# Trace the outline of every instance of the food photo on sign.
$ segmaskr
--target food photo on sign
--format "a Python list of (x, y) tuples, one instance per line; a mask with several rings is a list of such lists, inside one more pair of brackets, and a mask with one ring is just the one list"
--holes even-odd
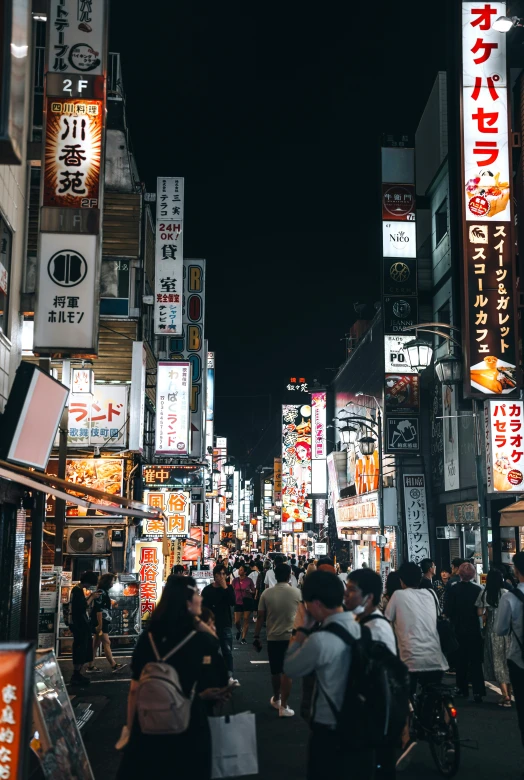
[(385, 374), (385, 405), (388, 412), (402, 411), (403, 412), (411, 410), (415, 413), (419, 408), (419, 378), (418, 374)]
[(487, 401), (485, 408), (486, 451), (487, 469), (487, 486), (489, 492), (514, 492), (521, 493), (524, 488), (524, 405), (522, 401), (517, 400), (497, 401)]

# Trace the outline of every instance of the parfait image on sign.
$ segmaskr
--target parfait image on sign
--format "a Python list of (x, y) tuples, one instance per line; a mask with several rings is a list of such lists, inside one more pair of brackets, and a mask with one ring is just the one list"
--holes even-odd
[(492, 217), (501, 212), (505, 211), (509, 201), (510, 193), (509, 182), (500, 182), (500, 173), (493, 174), (488, 170), (479, 171), (478, 175), (470, 179), (466, 184), (466, 194), (468, 198), (468, 208), (471, 214), (475, 217)]
[(491, 355), (485, 357), (483, 361), (471, 366), (470, 373), (472, 387), (476, 388), (484, 393), (491, 394), (507, 394), (511, 392), (516, 388), (515, 365)]

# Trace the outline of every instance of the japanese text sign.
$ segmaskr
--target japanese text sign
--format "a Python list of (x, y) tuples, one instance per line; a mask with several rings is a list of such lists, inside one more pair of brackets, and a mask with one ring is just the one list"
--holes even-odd
[(524, 426), (523, 422), (524, 408), (524, 402), (517, 400), (501, 400), (488, 400), (485, 405), (486, 459), (487, 489), (491, 493), (505, 492), (522, 493), (524, 486)]
[(464, 163), (463, 178), (466, 222), (488, 221), (509, 222), (511, 218), (510, 203), (510, 163), (508, 137), (506, 42), (506, 36), (493, 28), (493, 23), (500, 16), (506, 16), (506, 3), (500, 2), (481, 3), (475, 2), (462, 2), (462, 41), (463, 159)]
[(148, 541), (137, 541), (135, 545), (135, 572), (139, 573), (140, 591), (140, 613), (142, 621), (149, 619), (154, 611), (162, 592), (164, 562), (162, 542)]
[(165, 513), (167, 520), (166, 525), (163, 518), (143, 520), (143, 533), (148, 536), (158, 537), (163, 535), (165, 526), (167, 536), (171, 538), (185, 538), (189, 535), (190, 517), (190, 493), (183, 491), (165, 490), (160, 489), (153, 491), (144, 491), (143, 502), (148, 505)]
[(47, 97), (47, 110), (43, 178), (43, 206), (59, 207), (98, 208), (102, 145), (104, 104), (101, 100), (58, 99)]
[(515, 311), (516, 300), (513, 267), (511, 231), (508, 222), (468, 224), (465, 246), (466, 277), (468, 293), (464, 303), (467, 313), (466, 320), (469, 327), (469, 359), (470, 367), (469, 378), (472, 395), (497, 394), (509, 394), (517, 387), (517, 319)]
[(8, 778), (12, 780), (21, 780), (26, 777), (24, 769), (28, 752), (28, 727), (30, 723), (29, 698), (31, 691), (31, 682), (33, 659), (33, 653), (28, 645), (10, 643), (0, 645), (0, 778)]
[(405, 474), (403, 478), (404, 498), (406, 521), (407, 543), (407, 560), (417, 562), (425, 558), (431, 557), (431, 553), (429, 539), (428, 518), (425, 481), (424, 475), (413, 475)]
[(312, 460), (326, 460), (326, 403), (327, 395), (325, 391), (319, 392), (312, 392), (311, 396), (312, 400)]
[(106, 66), (104, 51), (105, 53), (106, 4), (105, 0), (51, 0), (48, 23), (49, 33), (48, 56), (48, 71), (60, 73), (64, 72), (95, 75), (104, 73)]
[(307, 405), (283, 405), (282, 411), (282, 522), (293, 521), (312, 522), (312, 499), (307, 497), (311, 491), (311, 407)]
[(187, 455), (189, 451), (189, 404), (191, 389), (191, 367), (189, 362), (167, 362), (159, 361), (157, 371), (155, 450), (157, 454), (170, 454)]
[(94, 386), (92, 395), (81, 393), (71, 393), (69, 401), (69, 415), (68, 446), (72, 447), (96, 445), (102, 445), (106, 448), (121, 448), (126, 447), (128, 410), (128, 396), (129, 390), (128, 385), (101, 384)]
[(97, 237), (92, 235), (49, 233), (40, 233), (40, 245), (34, 335), (34, 352), (42, 354), (53, 352), (97, 354), (98, 319), (97, 296)]
[(413, 185), (387, 184), (383, 183), (382, 188), (382, 219), (390, 221), (415, 221), (416, 212), (415, 207), (415, 188)]
[(183, 224), (184, 202), (184, 178), (157, 178), (157, 199), (155, 253), (155, 279), (154, 332), (158, 335), (178, 335), (182, 333), (183, 291)]

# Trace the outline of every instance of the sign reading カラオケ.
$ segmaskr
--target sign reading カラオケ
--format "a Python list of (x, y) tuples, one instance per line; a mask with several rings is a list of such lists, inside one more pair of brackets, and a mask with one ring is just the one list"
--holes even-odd
[(168, 454), (189, 455), (189, 404), (191, 389), (191, 367), (189, 362), (169, 362), (159, 361), (157, 369), (157, 374), (155, 450), (157, 454)]
[(500, 400), (486, 401), (485, 408), (486, 460), (487, 488), (489, 493), (507, 492), (522, 493), (524, 489), (524, 402), (517, 400)]
[(468, 396), (502, 395), (514, 391), (520, 383), (516, 330), (517, 326), (514, 242), (512, 236), (511, 207), (511, 169), (508, 121), (508, 89), (505, 35), (492, 27), (498, 17), (506, 15), (506, 2), (462, 2), (462, 129), (463, 167), (462, 178), (464, 213), (463, 231), (464, 265), (465, 348), (466, 366), (464, 390)]
[(157, 181), (157, 200), (155, 250), (155, 313), (154, 332), (158, 335), (178, 335), (182, 333), (183, 325), (182, 319), (183, 305), (183, 228), (184, 206), (184, 179), (179, 177), (159, 177)]

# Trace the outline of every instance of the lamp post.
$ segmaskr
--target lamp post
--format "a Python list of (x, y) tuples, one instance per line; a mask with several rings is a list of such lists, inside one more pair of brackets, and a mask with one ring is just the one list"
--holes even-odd
[[(487, 573), (489, 566), (488, 533), (488, 524), (484, 485), (484, 468), (481, 443), (483, 408), (482, 403), (477, 399), (472, 399), (475, 441), (474, 446), (477, 496), (479, 511), (479, 524), (483, 573)], [(450, 334), (454, 331), (460, 332), (459, 328), (445, 323), (431, 322), (404, 328), (404, 331), (415, 330), (416, 334), (421, 331), (440, 336), (448, 342), (448, 354), (436, 359), (434, 363), (436, 375), (442, 385), (458, 385), (462, 380), (462, 361), (450, 351), (451, 343), (461, 350), (461, 344)], [(413, 348), (414, 342), (408, 342), (403, 348), (406, 354), (409, 365), (419, 373), (431, 364), (433, 353), (432, 347), (427, 343), (427, 351), (419, 352)], [(442, 332), (442, 327), (451, 332)]]

